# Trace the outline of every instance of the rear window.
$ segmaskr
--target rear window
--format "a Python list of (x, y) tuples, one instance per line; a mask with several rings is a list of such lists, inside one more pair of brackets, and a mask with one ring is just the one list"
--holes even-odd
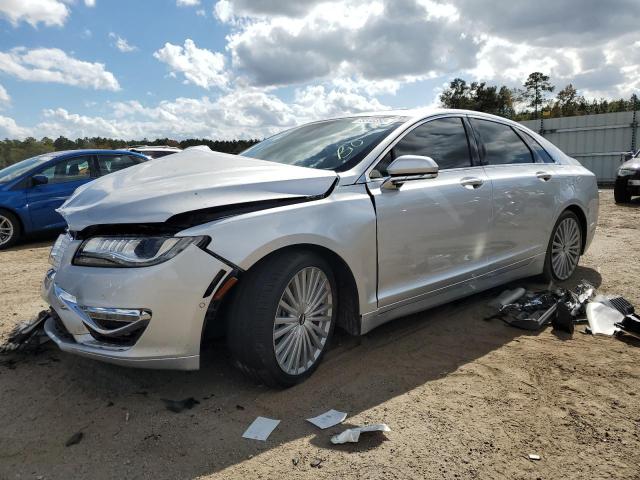
[(542, 163), (555, 163), (553, 159), (550, 155), (532, 136), (525, 132), (519, 130), (519, 132), (527, 141), (529, 145), (533, 151), (535, 156), (537, 157), (536, 160)]
[(510, 126), (492, 121), (471, 118), (470, 121), (481, 143), (481, 153), (484, 162), (489, 165), (497, 165), (527, 163), (534, 163), (532, 153), (529, 148)]

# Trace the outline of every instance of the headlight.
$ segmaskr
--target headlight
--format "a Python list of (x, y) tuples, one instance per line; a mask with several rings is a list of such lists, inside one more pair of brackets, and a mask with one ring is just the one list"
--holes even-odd
[(164, 262), (172, 258), (192, 244), (203, 247), (208, 243), (209, 238), (204, 236), (192, 237), (173, 237), (155, 236), (133, 237), (108, 237), (94, 237), (84, 241), (78, 250), (73, 261), (75, 265), (99, 267), (142, 267), (154, 265)]
[(620, 168), (618, 171), (618, 176), (628, 176), (632, 175), (636, 173), (636, 171), (635, 169), (625, 168)]

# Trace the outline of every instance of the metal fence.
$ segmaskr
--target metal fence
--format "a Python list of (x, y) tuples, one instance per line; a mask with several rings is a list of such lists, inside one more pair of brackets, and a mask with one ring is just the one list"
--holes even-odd
[(600, 183), (614, 182), (616, 175), (616, 171), (622, 160), (623, 154), (638, 149), (638, 140), (639, 129), (637, 111), (613, 113), (523, 121), (522, 124), (539, 133), (569, 155), (578, 160), (587, 168), (595, 173)]

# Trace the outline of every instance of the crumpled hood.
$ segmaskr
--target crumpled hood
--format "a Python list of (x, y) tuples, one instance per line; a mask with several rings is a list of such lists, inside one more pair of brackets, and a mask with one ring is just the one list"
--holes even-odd
[(634, 157), (621, 164), (619, 168), (633, 169), (640, 170), (640, 157)]
[(105, 176), (78, 188), (74, 193), (58, 210), (65, 219), (71, 230), (78, 231), (92, 225), (105, 224), (130, 224), (163, 222), (177, 214), (202, 209), (250, 202), (322, 195), (329, 190), (337, 177), (336, 172), (281, 164), (234, 155), (196, 150), (189, 150), (143, 163)]

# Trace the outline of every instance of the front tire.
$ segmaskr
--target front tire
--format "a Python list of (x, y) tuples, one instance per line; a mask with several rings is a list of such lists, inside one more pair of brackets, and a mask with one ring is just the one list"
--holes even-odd
[(290, 387), (308, 378), (318, 366), (327, 348), (335, 326), (337, 313), (337, 293), (335, 277), (328, 262), (313, 252), (302, 250), (280, 253), (268, 258), (246, 273), (233, 299), (229, 313), (227, 339), (230, 350), (239, 369), (253, 379), (271, 386)]
[(574, 273), (579, 261), (582, 250), (582, 237), (583, 233), (578, 218), (573, 212), (567, 210), (562, 213), (554, 226), (549, 242), (545, 259), (543, 274), (546, 281), (564, 281), (569, 279)]
[(614, 197), (615, 203), (629, 203), (631, 200), (631, 195), (628, 189), (627, 184), (627, 180), (625, 179), (617, 178), (615, 183), (614, 190)]
[(8, 248), (14, 245), (19, 240), (21, 232), (20, 224), (15, 215), (10, 212), (0, 209), (0, 250)]

